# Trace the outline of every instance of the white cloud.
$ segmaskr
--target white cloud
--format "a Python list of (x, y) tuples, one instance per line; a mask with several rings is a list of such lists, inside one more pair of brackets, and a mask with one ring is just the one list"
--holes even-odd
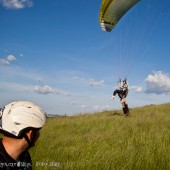
[(34, 87), (34, 91), (41, 94), (47, 94), (51, 93), (55, 94), (59, 94), (62, 92), (58, 91), (56, 91), (58, 90), (54, 88), (47, 85), (43, 85), (45, 86), (36, 86)]
[(162, 71), (158, 71), (152, 74), (149, 74), (147, 78), (145, 79), (146, 83), (146, 88), (147, 86), (146, 93), (164, 94), (166, 94), (166, 95), (170, 94), (170, 77), (169, 75), (162, 72)]
[(31, 7), (33, 5), (32, 0), (0, 0), (0, 2), (5, 8), (12, 9), (20, 9), (28, 7)]
[(104, 85), (104, 80), (96, 80), (92, 78), (93, 79), (88, 79), (84, 77), (77, 76), (73, 76), (72, 79), (72, 80), (77, 81), (79, 81), (79, 83), (88, 84), (86, 85), (93, 86), (100, 86)]
[(137, 92), (142, 92), (143, 90), (143, 88), (139, 86), (130, 86), (129, 89), (130, 90)]
[(88, 81), (90, 86), (100, 86), (104, 85), (104, 80), (97, 81), (93, 79), (89, 79)]
[(35, 86), (33, 90), (38, 93), (41, 94), (51, 94), (49, 93), (54, 94), (63, 95), (68, 97), (72, 95), (59, 89), (57, 89), (47, 85), (43, 85), (45, 86)]
[(15, 56), (11, 55), (9, 55), (5, 58), (7, 59), (1, 58), (0, 59), (0, 64), (4, 65), (8, 65), (12, 62), (16, 60)]
[(5, 59), (1, 59), (0, 57), (0, 64), (5, 65), (7, 65), (11, 63)]
[(7, 61), (11, 62), (16, 60), (15, 56), (11, 55), (7, 56), (6, 60), (7, 58)]

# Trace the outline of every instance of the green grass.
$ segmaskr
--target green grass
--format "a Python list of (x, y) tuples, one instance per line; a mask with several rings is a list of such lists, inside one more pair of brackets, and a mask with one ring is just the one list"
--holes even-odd
[(30, 151), (33, 161), (33, 169), (38, 170), (62, 169), (63, 170), (138, 170), (170, 170), (170, 104), (166, 104), (162, 105), (157, 105), (147, 106), (139, 108), (131, 109), (129, 118), (124, 116), (121, 110), (115, 111), (106, 111), (99, 113), (79, 115), (68, 117), (60, 117), (48, 118), (47, 123), (41, 131), (41, 135), (35, 147)]
[(131, 109), (129, 118), (124, 116), (121, 110), (115, 111), (107, 111), (99, 113), (79, 115), (68, 117), (60, 117), (48, 118), (47, 123), (41, 131), (41, 135), (35, 147), (30, 150), (33, 162), (33, 170), (48, 170), (52, 169), (67, 170), (138, 170), (170, 170), (170, 104), (165, 104), (163, 105), (154, 105)]

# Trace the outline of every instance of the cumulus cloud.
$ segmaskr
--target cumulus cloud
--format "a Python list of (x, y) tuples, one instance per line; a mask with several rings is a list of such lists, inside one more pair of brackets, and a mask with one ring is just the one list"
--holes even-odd
[(11, 64), (8, 62), (10, 61), (5, 60), (7, 59), (1, 59), (0, 57), (0, 64), (5, 65)]
[(102, 80), (98, 81), (93, 79), (89, 79), (88, 81), (90, 86), (100, 86), (104, 85), (104, 80)]
[(169, 95), (170, 95), (170, 77), (169, 75), (162, 72), (162, 71), (158, 71), (152, 74), (149, 74), (147, 78), (145, 79), (146, 83), (146, 93), (164, 94)]
[(10, 9), (23, 9), (21, 8), (31, 7), (33, 4), (32, 0), (0, 0), (0, 4), (4, 7)]
[(12, 62), (16, 60), (15, 56), (11, 55), (9, 55), (4, 59), (5, 58), (0, 58), (0, 64), (7, 65), (8, 65)]
[(57, 89), (47, 85), (43, 85), (45, 86), (35, 86), (33, 90), (37, 93), (42, 94), (51, 94), (49, 93), (54, 94), (62, 95), (67, 96), (68, 96), (68, 97), (72, 95), (59, 89)]
[(46, 94), (53, 93), (60, 94), (60, 92), (56, 90), (56, 89), (51, 87), (47, 85), (43, 85), (45, 86), (36, 86), (34, 87), (34, 91), (41, 94)]
[(142, 92), (143, 90), (143, 88), (139, 86), (130, 86), (129, 89), (130, 90), (137, 92)]
[(13, 55), (9, 55), (8, 57), (7, 55), (7, 61), (11, 62), (16, 60), (16, 59)]

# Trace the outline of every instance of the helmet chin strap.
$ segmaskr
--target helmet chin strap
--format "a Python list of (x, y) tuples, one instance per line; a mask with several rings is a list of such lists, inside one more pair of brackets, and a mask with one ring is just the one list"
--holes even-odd
[(33, 147), (35, 145), (33, 141), (30, 140), (26, 134), (23, 135), (23, 136), (27, 142), (28, 144), (28, 148)]

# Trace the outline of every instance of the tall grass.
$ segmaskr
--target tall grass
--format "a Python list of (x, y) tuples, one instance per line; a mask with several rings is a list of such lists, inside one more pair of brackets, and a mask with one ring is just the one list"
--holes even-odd
[(79, 115), (68, 117), (62, 117), (48, 118), (47, 123), (41, 131), (41, 135), (35, 147), (30, 151), (33, 161), (33, 169), (38, 170), (62, 169), (63, 170), (138, 170), (170, 170), (170, 104), (163, 104), (165, 105), (153, 106), (148, 106), (140, 108), (132, 109), (131, 108), (129, 117), (125, 117), (121, 111), (107, 111), (99, 113)]

